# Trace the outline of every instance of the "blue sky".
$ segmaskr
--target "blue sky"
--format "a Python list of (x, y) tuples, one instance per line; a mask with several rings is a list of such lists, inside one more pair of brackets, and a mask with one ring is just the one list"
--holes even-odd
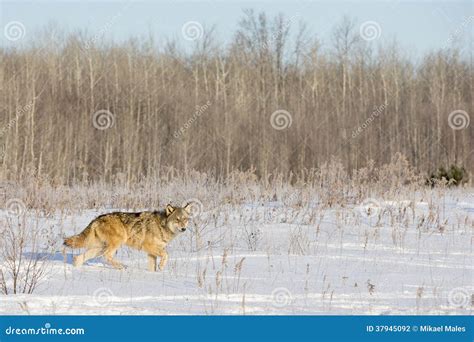
[[(380, 27), (380, 36), (370, 44), (382, 44), (391, 42), (395, 37), (406, 52), (416, 55), (429, 50), (443, 47), (455, 37), (463, 44), (465, 50), (472, 49), (472, 39), (474, 20), (473, 1), (403, 1), (399, 0), (377, 1), (192, 1), (172, 1), (45, 1), (0, 1), (0, 15), (2, 32), (8, 23), (13, 21), (22, 23), (24, 30), (23, 42), (33, 39), (37, 30), (52, 22), (69, 31), (86, 29), (91, 34), (121, 40), (136, 36), (153, 34), (158, 40), (165, 38), (175, 38), (182, 41), (182, 45), (193, 43), (183, 39), (181, 29), (186, 22), (196, 21), (208, 28), (214, 25), (217, 37), (224, 42), (231, 37), (245, 8), (251, 8), (258, 12), (263, 10), (270, 16), (282, 13), (288, 18), (296, 18), (295, 22), (302, 20), (308, 25), (308, 32), (319, 37), (325, 45), (330, 45), (330, 31), (345, 15), (355, 19), (358, 26), (367, 21), (377, 22)], [(18, 43), (5, 40), (4, 33), (0, 44), (14, 44)]]

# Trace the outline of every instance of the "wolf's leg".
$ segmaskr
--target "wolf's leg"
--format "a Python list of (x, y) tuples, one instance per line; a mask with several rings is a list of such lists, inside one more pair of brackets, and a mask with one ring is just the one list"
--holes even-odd
[(103, 248), (101, 247), (97, 247), (95, 248), (91, 248), (87, 250), (82, 254), (74, 257), (73, 261), (73, 265), (76, 266), (80, 266), (85, 262), (90, 259), (94, 258), (102, 254), (103, 252)]
[(120, 244), (116, 245), (108, 245), (105, 250), (104, 252), (104, 256), (109, 263), (114, 267), (118, 269), (123, 269), (125, 268), (123, 264), (113, 258), (113, 257), (117, 250), (120, 246)]
[(156, 271), (156, 263), (157, 257), (151, 254), (148, 254), (148, 270), (154, 272)]
[(162, 257), (161, 258), (159, 266), (160, 270), (163, 270), (167, 263), (168, 259), (168, 254), (165, 249), (164, 249), (159, 252), (158, 256)]
[[(159, 270), (163, 270), (166, 265), (168, 258), (168, 254), (165, 249), (166, 248), (155, 246), (147, 246), (147, 247), (143, 249), (148, 253), (148, 260), (149, 270), (150, 270), (155, 271), (156, 271), (156, 258), (158, 255), (161, 259), (159, 265)], [(154, 265), (151, 264), (151, 258), (155, 259), (153, 261)], [(154, 266), (153, 270), (151, 268), (151, 266)]]
[(104, 252), (104, 248), (100, 247), (95, 247), (97, 248), (91, 248), (87, 250), (83, 255), (82, 253), (83, 258), (82, 262), (84, 263), (85, 262), (88, 260), (95, 258), (103, 254)]

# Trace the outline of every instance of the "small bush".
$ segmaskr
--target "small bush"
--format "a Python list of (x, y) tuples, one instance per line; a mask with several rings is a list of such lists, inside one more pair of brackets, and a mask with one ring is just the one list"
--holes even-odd
[(49, 265), (49, 257), (53, 249), (52, 243), (58, 240), (46, 234), (44, 229), (40, 230), (36, 227), (29, 227), (24, 216), (17, 219), (7, 218), (5, 227), (0, 234), (0, 293), (4, 295), (25, 293), (23, 294), (31, 294), (48, 274), (50, 270)]
[(453, 164), (447, 171), (444, 167), (437, 168), (439, 169), (435, 172), (431, 173), (427, 182), (428, 185), (434, 186), (441, 181), (446, 182), (448, 186), (454, 185), (456, 186), (467, 182), (468, 177), (466, 169), (462, 166), (458, 166)]
[(257, 226), (254, 225), (249, 226), (251, 227), (244, 227), (244, 241), (246, 242), (247, 246), (250, 251), (257, 251), (261, 240), (262, 238), (262, 233), (260, 229), (259, 230)]

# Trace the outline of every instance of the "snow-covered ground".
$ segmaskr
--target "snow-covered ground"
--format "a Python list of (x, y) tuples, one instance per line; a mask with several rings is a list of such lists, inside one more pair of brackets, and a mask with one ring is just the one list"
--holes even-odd
[[(65, 212), (52, 215), (27, 214), (27, 220), (45, 235), (57, 238), (55, 252), (48, 254), (46, 275), (33, 294), (1, 295), (0, 314), (211, 314), (448, 314), (472, 314), (473, 305), (473, 254), (474, 202), (473, 192), (449, 192), (443, 197), (424, 197), (414, 194), (411, 199), (369, 199), (355, 206), (323, 208), (315, 201), (302, 207), (288, 206), (281, 202), (250, 203), (237, 205), (228, 204), (214, 209), (203, 206), (186, 232), (169, 245), (170, 261), (164, 272), (147, 272), (145, 253), (122, 247), (117, 258), (129, 267), (122, 271), (114, 269), (99, 258), (79, 268), (71, 266), (72, 254), (79, 251), (62, 251), (61, 237), (79, 232), (96, 216), (114, 209)], [(0, 215), (3, 225), (8, 219), (4, 210)]]

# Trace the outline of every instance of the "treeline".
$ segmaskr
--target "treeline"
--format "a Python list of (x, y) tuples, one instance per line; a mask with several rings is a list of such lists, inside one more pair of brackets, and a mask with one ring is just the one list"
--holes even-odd
[(129, 184), (146, 177), (174, 169), (185, 173), (195, 169), (224, 180), (233, 170), (254, 170), (259, 177), (281, 174), (300, 174), (305, 170), (316, 168), (333, 156), (340, 158), (349, 171), (366, 166), (371, 159), (378, 165), (389, 162), (395, 152), (402, 152), (419, 171), (428, 172), (442, 166), (459, 164), (473, 171), (474, 129), (466, 121), (473, 112), (473, 70), (469, 60), (454, 48), (434, 51), (415, 63), (395, 44), (383, 47), (360, 38), (358, 26), (346, 18), (334, 30), (330, 44), (323, 45), (306, 33), (304, 25), (297, 25), (280, 16), (270, 20), (265, 15), (246, 12), (230, 43), (223, 45), (213, 38), (213, 30), (205, 31), (194, 43), (192, 51), (179, 47), (189, 41), (157, 43), (151, 38), (119, 43), (100, 41), (96, 37), (79, 34), (42, 34), (22, 47), (9, 46), (0, 49), (0, 162), (2, 179), (14, 180), (33, 175), (60, 183), (101, 180), (107, 182), (118, 179)]

